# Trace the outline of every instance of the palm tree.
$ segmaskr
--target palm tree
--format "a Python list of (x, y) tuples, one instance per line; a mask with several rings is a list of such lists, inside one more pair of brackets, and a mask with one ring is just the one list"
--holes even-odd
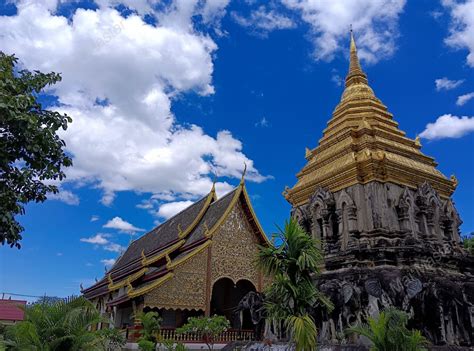
[(266, 291), (266, 298), (265, 305), (268, 319), (283, 323), (288, 336), (295, 342), (297, 351), (307, 351), (316, 349), (317, 335), (316, 325), (310, 312), (319, 304), (332, 310), (332, 304), (316, 287), (313, 283), (313, 277), (320, 273), (320, 267), (323, 257), (318, 244), (293, 218), (285, 223), (284, 231), (279, 228), (278, 239), (282, 243), (278, 246), (260, 247), (257, 263), (263, 273), (273, 278), (273, 282)]
[(367, 337), (373, 344), (371, 351), (417, 351), (426, 350), (423, 346), (427, 344), (427, 340), (421, 335), (420, 331), (416, 330), (411, 331), (407, 329), (408, 318), (408, 314), (394, 308), (388, 308), (380, 313), (378, 317), (374, 318), (368, 318), (368, 324), (354, 327), (348, 329), (348, 333), (355, 333)]
[(94, 350), (99, 348), (99, 334), (91, 331), (91, 327), (102, 320), (98, 311), (89, 301), (82, 297), (73, 297), (50, 303), (45, 302), (26, 307), (25, 312), (25, 320), (7, 328), (6, 333), (6, 343), (10, 350), (29, 350), (42, 351), (65, 350), (84, 350), (82, 349)]

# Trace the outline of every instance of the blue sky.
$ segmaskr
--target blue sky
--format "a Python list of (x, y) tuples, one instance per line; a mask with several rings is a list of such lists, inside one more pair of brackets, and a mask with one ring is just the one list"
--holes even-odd
[(21, 222), (25, 228), (21, 250), (0, 247), (0, 291), (32, 295), (67, 295), (79, 292), (79, 283), (87, 286), (104, 274), (104, 268), (132, 238), (142, 234), (209, 191), (214, 174), (218, 175), (218, 192), (223, 193), (238, 183), (244, 162), (249, 166), (247, 185), (257, 214), (268, 235), (288, 217), (291, 208), (281, 195), (285, 185), (292, 186), (296, 180), (295, 175), (304, 164), (305, 147), (314, 148), (342, 93), (341, 82), (348, 68), (349, 23), (353, 25), (363, 67), (376, 94), (387, 106), (409, 138), (421, 134), (424, 153), (434, 157), (445, 176), (455, 174), (460, 182), (453, 198), (463, 220), (462, 233), (474, 232), (473, 206), (474, 190), (474, 25), (474, 1), (406, 1), (400, 0), (360, 1), (230, 1), (226, 0), (149, 2), (137, 1), (58, 2), (44, 1), (3, 2), (0, 7), (0, 50), (16, 54), (25, 68), (62, 72), (64, 80), (43, 99), (55, 109), (69, 113), (74, 121), (63, 136), (74, 159), (74, 167), (68, 171), (68, 181), (62, 184), (59, 196), (44, 203), (28, 205)]

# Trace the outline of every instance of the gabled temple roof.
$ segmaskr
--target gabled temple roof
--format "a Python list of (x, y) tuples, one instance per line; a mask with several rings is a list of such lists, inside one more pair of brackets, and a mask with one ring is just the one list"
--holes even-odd
[(120, 303), (128, 299), (139, 295), (157, 287), (161, 284), (172, 278), (173, 269), (211, 243), (213, 233), (225, 220), (237, 201), (241, 201), (249, 220), (262, 244), (268, 243), (268, 239), (262, 229), (255, 215), (245, 188), (243, 179), (239, 186), (217, 201), (214, 189), (206, 196), (159, 226), (135, 241), (131, 244), (110, 271), (108, 275), (94, 285), (82, 291), (87, 298), (93, 298), (127, 286), (127, 298), (121, 295), (110, 304)]
[(304, 205), (319, 186), (335, 192), (356, 184), (364, 184), (372, 181), (389, 182), (414, 188), (428, 180), (441, 196), (449, 198), (457, 184), (455, 178), (448, 179), (436, 168), (437, 164), (432, 157), (422, 154), (419, 139), (414, 140), (407, 137), (400, 129), (385, 105), (376, 97), (359, 62), (355, 41), (351, 31), (350, 56), (349, 68), (340, 102), (336, 107), (316, 148), (306, 151), (307, 163), (297, 175), (298, 180), (292, 189), (286, 189), (284, 193), (287, 200), (294, 206)]

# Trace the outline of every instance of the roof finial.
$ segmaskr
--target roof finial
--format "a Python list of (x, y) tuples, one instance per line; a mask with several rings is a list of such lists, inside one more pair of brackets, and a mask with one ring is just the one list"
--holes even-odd
[(244, 179), (247, 169), (247, 165), (245, 161), (244, 163), (244, 168), (241, 179), (240, 183), (241, 185), (244, 184)]
[(213, 177), (212, 178), (212, 182), (213, 182), (211, 190), (211, 193), (215, 192), (215, 187), (217, 180), (217, 176), (216, 172), (212, 172)]
[(353, 33), (352, 26), (351, 24), (350, 31), (350, 56), (349, 71), (346, 80), (345, 86), (347, 87), (353, 84), (358, 83), (362, 83), (366, 84), (368, 83), (366, 75), (362, 70), (357, 53), (357, 49)]

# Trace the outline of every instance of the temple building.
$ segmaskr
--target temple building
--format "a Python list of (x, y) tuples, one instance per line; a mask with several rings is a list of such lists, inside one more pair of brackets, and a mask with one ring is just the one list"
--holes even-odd
[(316, 281), (317, 286), (334, 302), (335, 308), (331, 313), (317, 311), (317, 319), (321, 342), (343, 342), (345, 329), (355, 323), (364, 322), (368, 316), (376, 316), (384, 307), (393, 306), (410, 313), (410, 326), (419, 329), (433, 344), (474, 345), (474, 258), (461, 247), (459, 229), (461, 222), (451, 197), (458, 183), (454, 175), (448, 178), (440, 172), (434, 159), (422, 153), (420, 140), (407, 137), (386, 107), (375, 95), (359, 62), (355, 42), (351, 32), (349, 70), (341, 100), (336, 107), (316, 148), (306, 150), (306, 164), (298, 174), (296, 185), (285, 190), (284, 195), (292, 206), (292, 214), (307, 231), (321, 242), (325, 260), (323, 274)]
[(210, 315), (217, 314), (226, 316), (233, 328), (251, 329), (253, 326), (247, 315), (240, 326), (240, 319), (237, 321), (233, 311), (243, 296), (251, 291), (262, 291), (264, 279), (254, 265), (259, 245), (269, 245), (268, 241), (255, 215), (242, 177), (239, 186), (218, 200), (214, 186), (208, 195), (133, 242), (129, 246), (102, 280), (82, 291), (85, 297), (92, 301), (105, 316), (109, 317), (117, 328), (133, 327), (138, 312), (151, 310), (158, 311), (163, 320), (161, 329), (173, 329), (184, 324), (188, 316)]

